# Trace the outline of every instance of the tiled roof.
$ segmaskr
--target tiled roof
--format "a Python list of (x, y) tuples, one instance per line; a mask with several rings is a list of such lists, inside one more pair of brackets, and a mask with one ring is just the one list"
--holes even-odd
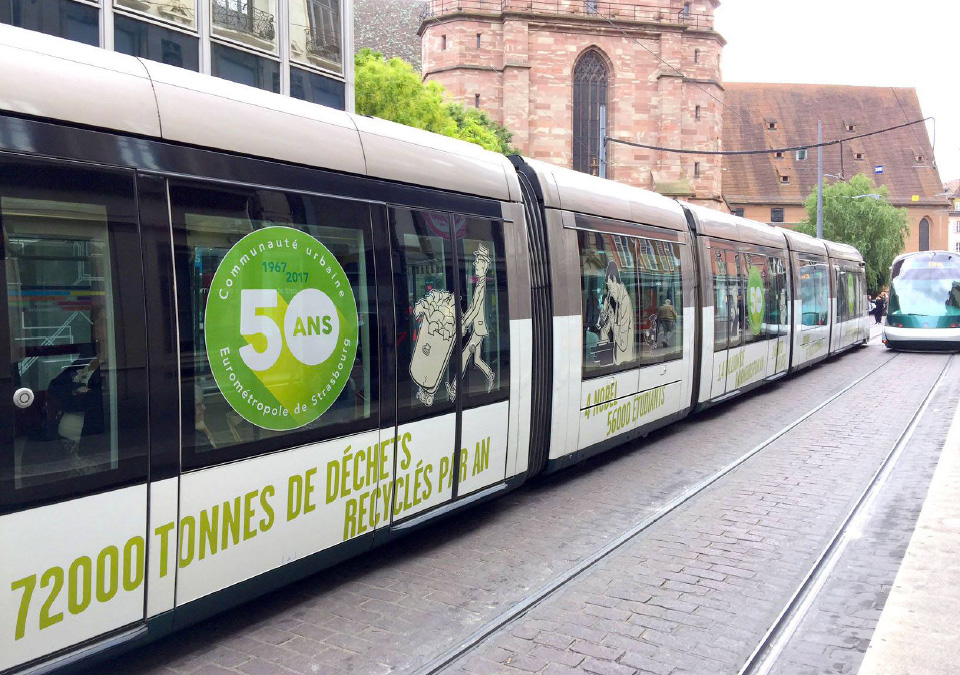
[[(909, 88), (873, 87), (800, 84), (731, 83), (724, 82), (723, 149), (728, 150), (781, 148), (816, 143), (818, 118), (823, 122), (823, 141), (849, 138), (923, 117), (915, 89)], [(937, 197), (943, 190), (925, 125), (917, 124), (894, 131), (823, 148), (823, 173), (841, 175), (841, 147), (843, 176), (848, 179), (859, 173), (866, 173), (879, 185), (887, 186), (892, 203), (911, 204), (913, 195), (920, 195), (920, 203), (942, 204), (944, 197)], [(779, 160), (772, 155), (725, 156), (722, 191), (729, 204), (802, 204), (817, 184), (817, 149), (811, 148), (805, 160), (797, 160), (797, 152), (785, 152)], [(883, 165), (883, 173), (875, 176), (873, 167)], [(776, 130), (768, 130), (770, 120), (776, 120)]]
[(425, 4), (424, 0), (355, 0), (354, 6), (355, 16), (354, 26), (356, 49), (368, 47), (383, 54), (387, 59), (398, 57), (412, 64), (419, 72), (421, 65), (421, 40), (418, 34), (420, 23), (420, 14)]

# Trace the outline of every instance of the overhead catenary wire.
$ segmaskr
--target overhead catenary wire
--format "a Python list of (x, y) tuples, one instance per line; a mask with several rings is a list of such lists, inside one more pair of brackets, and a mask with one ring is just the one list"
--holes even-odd
[(605, 136), (603, 141), (617, 143), (646, 149), (683, 154), (731, 156), (759, 155), (827, 147), (840, 144), (861, 138), (878, 135), (925, 122), (934, 119), (933, 117), (926, 117), (897, 125), (841, 139), (836, 139), (819, 143), (813, 143), (780, 148), (764, 149), (715, 151), (686, 149), (682, 148), (672, 148), (650, 144), (646, 144)]

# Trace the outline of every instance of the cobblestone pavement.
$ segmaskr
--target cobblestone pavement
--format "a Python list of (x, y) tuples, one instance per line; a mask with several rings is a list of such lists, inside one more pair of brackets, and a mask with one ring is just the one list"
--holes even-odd
[[(608, 675), (735, 672), (744, 663), (838, 527), (914, 412), (915, 405), (890, 406), (877, 389), (894, 381), (901, 401), (921, 401), (941, 369), (928, 367), (934, 359), (941, 367), (947, 357), (906, 354), (774, 443), (769, 448), (658, 523), (514, 625), (492, 637), (478, 651), (458, 664), (455, 672), (477, 673), (522, 671), (558, 674), (572, 670)], [(876, 419), (886, 420), (877, 430)]]
[(960, 361), (955, 361), (934, 398), (887, 482), (883, 486), (872, 505), (863, 528), (848, 545), (797, 631), (791, 638), (771, 672), (784, 674), (855, 673), (859, 668), (913, 533), (960, 397)]
[[(890, 356), (884, 348), (871, 345), (585, 463), (333, 569), (105, 665), (100, 671), (131, 673), (387, 673), (413, 670), (648, 516), (666, 502), (760, 442)], [(520, 672), (520, 664), (554, 674), (566, 667), (597, 672), (710, 668), (712, 672), (726, 671), (752, 648), (752, 639), (826, 537), (855, 490), (874, 469), (889, 434), (898, 434), (910, 412), (888, 409), (876, 393), (882, 383), (896, 383), (904, 400), (919, 400), (939, 370), (930, 355), (903, 355), (837, 402), (851, 400), (843, 411), (829, 407), (700, 497), (696, 505), (680, 510), (607, 560), (605, 564), (474, 652), (457, 669)], [(873, 435), (873, 419), (886, 419), (885, 433)]]

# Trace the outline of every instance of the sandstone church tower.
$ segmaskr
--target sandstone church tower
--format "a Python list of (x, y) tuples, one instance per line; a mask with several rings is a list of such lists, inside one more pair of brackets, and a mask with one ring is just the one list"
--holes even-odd
[[(726, 41), (713, 29), (713, 13), (721, 0), (641, 0), (644, 4), (598, 0), (428, 0), (420, 26), (423, 79), (439, 81), (462, 104), (481, 108), (514, 133), (514, 144), (526, 155), (593, 174), (600, 173), (600, 143), (603, 135), (663, 147), (720, 150), (722, 119), (721, 52)], [(682, 155), (607, 143), (605, 177), (720, 208), (721, 204), (721, 162), (718, 156)], [(605, 111), (605, 130), (601, 130), (601, 110)]]

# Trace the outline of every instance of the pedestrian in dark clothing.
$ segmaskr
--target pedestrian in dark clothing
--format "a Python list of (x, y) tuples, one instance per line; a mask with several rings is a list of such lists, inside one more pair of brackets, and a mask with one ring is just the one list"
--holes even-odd
[(874, 313), (875, 315), (875, 324), (882, 324), (882, 318), (884, 314), (886, 306), (886, 301), (885, 296), (882, 292), (876, 299), (876, 305)]

